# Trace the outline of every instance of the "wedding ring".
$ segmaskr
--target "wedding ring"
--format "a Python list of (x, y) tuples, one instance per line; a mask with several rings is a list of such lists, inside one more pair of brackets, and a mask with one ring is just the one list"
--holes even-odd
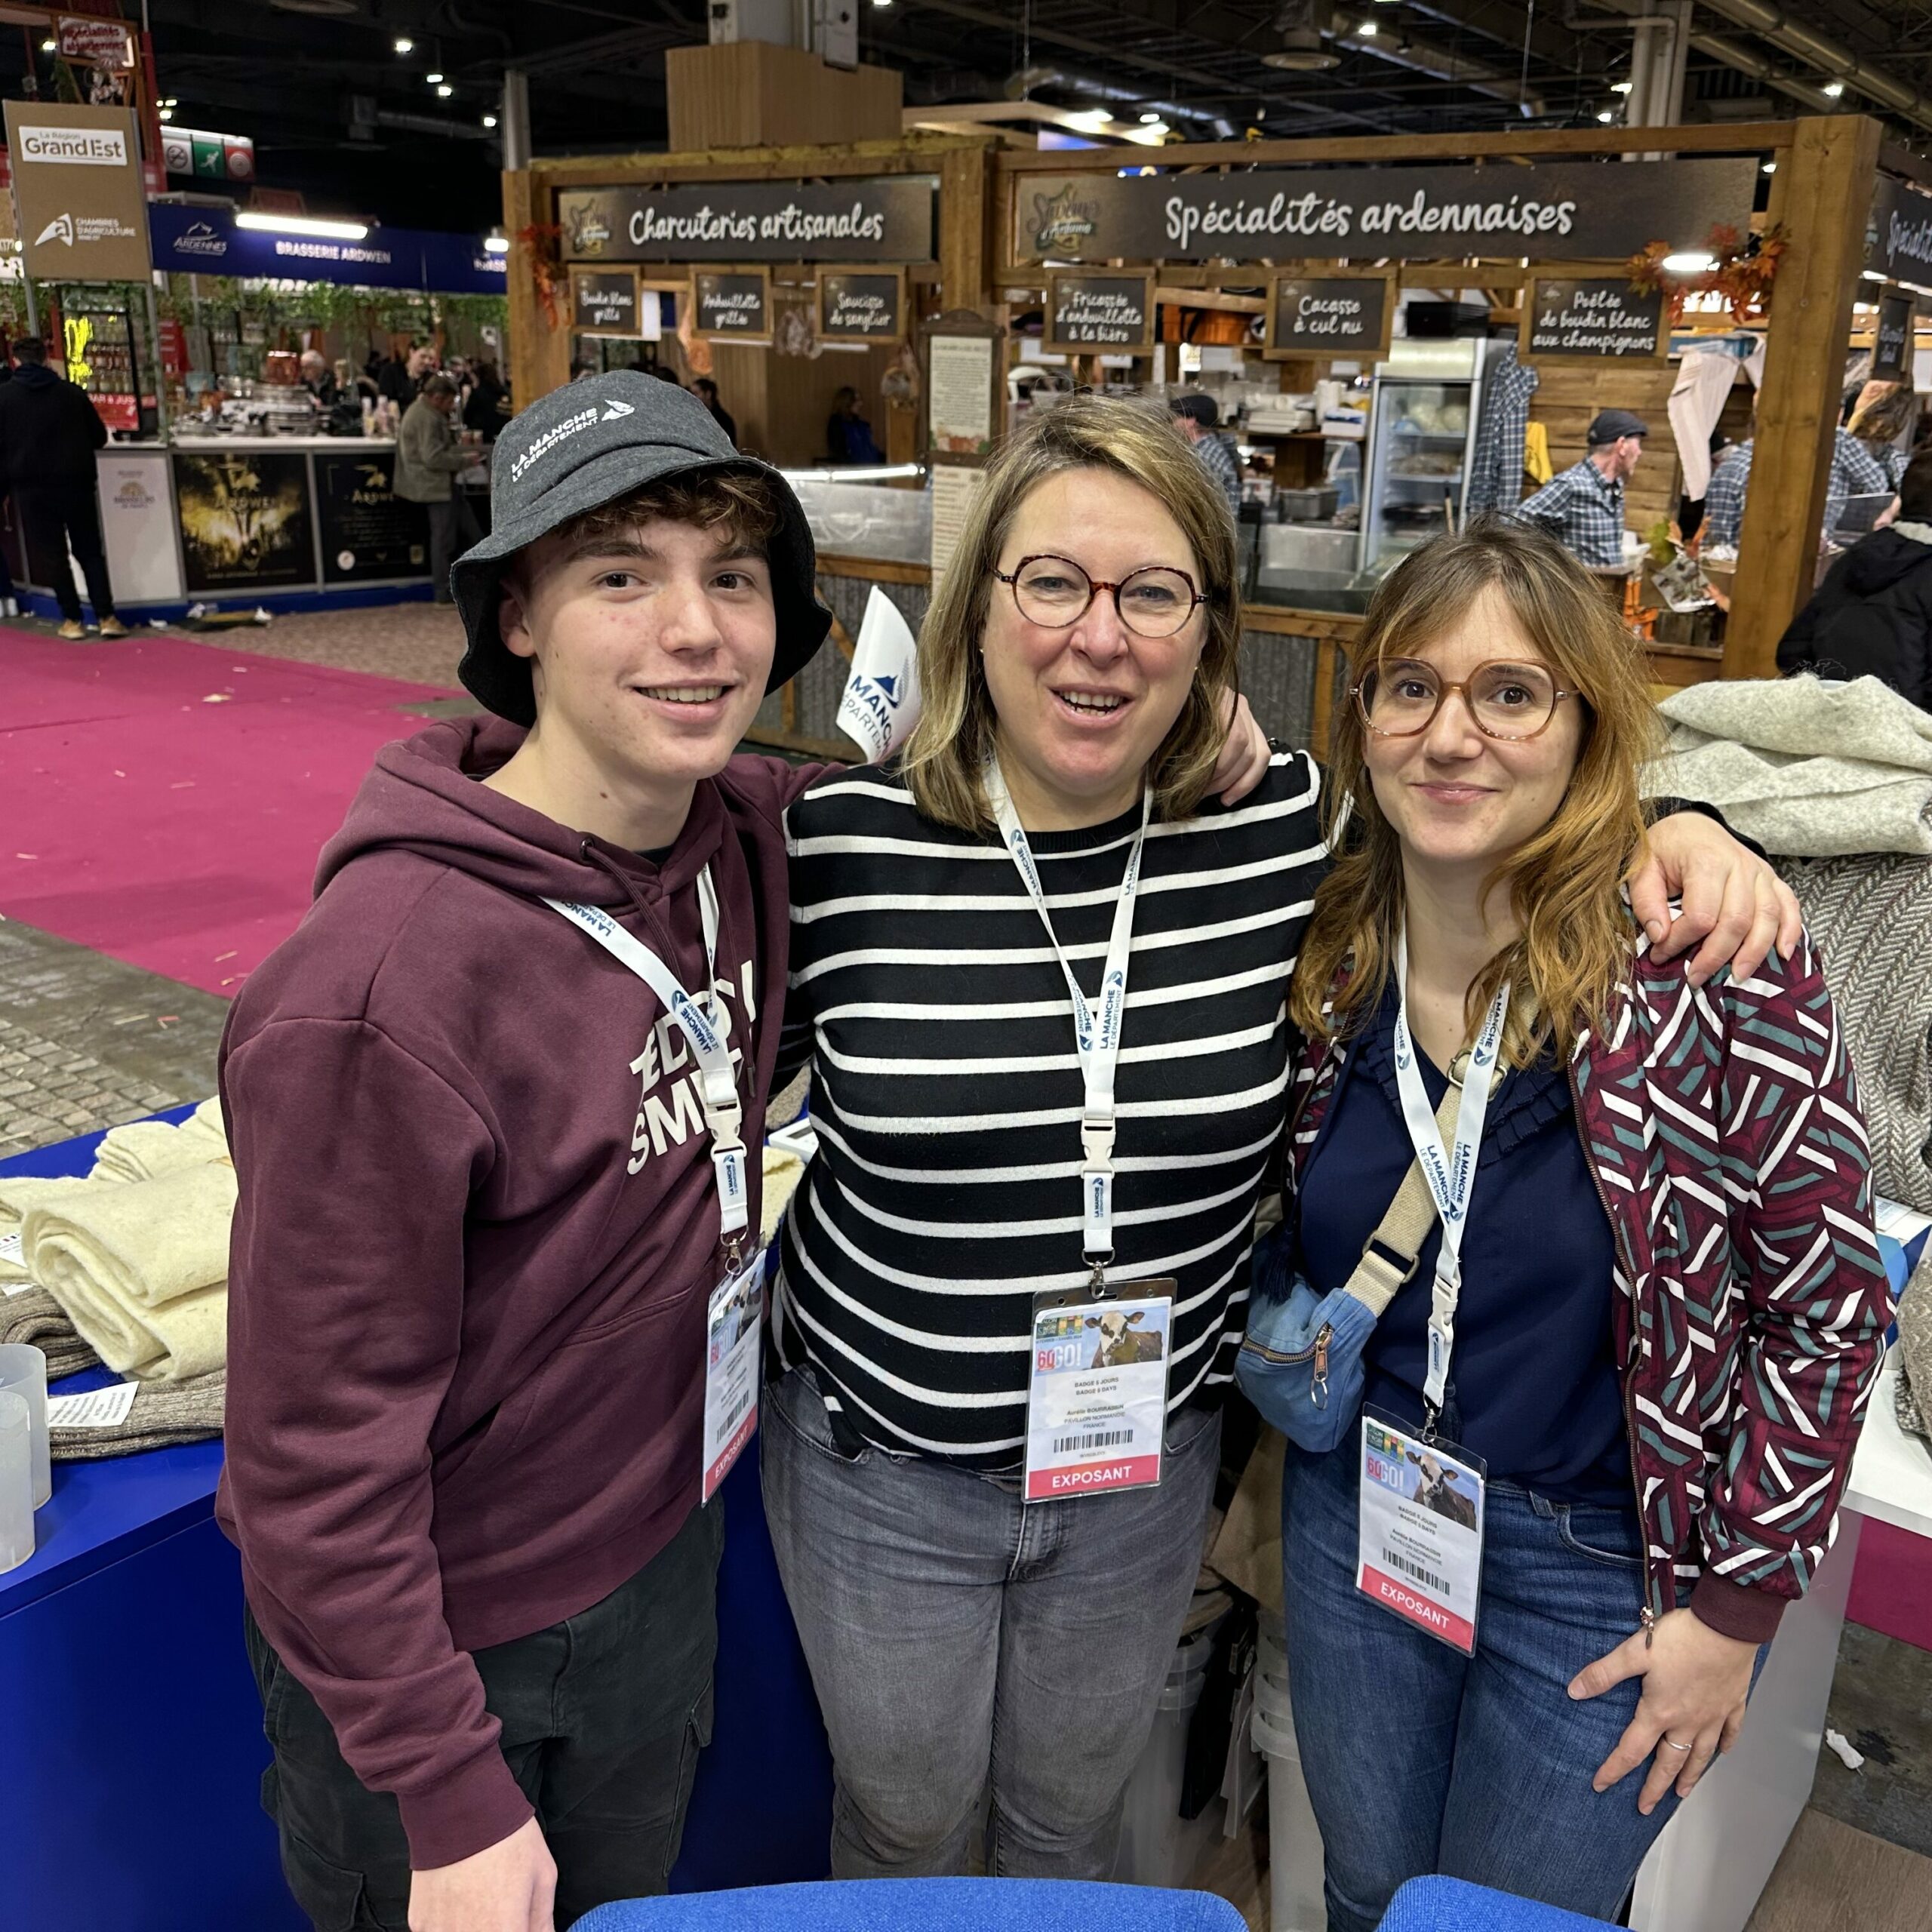
[(1694, 1748), (1692, 1745), (1679, 1743), (1665, 1737), (1659, 1741), (1667, 1747), (1688, 1754)]

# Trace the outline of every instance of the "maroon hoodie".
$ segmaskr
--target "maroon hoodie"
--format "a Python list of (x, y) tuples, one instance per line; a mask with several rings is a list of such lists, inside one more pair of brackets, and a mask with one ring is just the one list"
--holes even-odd
[(505, 761), (524, 734), (497, 721), (463, 721), (386, 747), (320, 865), (316, 900), (297, 931), (253, 974), (229, 1019), (220, 1084), (240, 1187), (231, 1259), (226, 1466), (217, 1513), (242, 1552), (247, 1597), (264, 1634), (330, 1718), (348, 1763), (368, 1787), (395, 1792), (417, 1868), (448, 1864), (503, 1838), (531, 1814), (501, 1755), (470, 1652), (542, 1629), (602, 1599), (666, 1546), (699, 1500), (706, 1300), (717, 1277), (719, 1215), (690, 1049), (645, 983), (540, 898), (584, 900), (611, 910), (695, 989), (704, 976), (697, 877), (709, 861), (721, 905), (717, 974), (752, 1149), (760, 1146), (786, 973), (787, 894), (782, 808), (817, 773), (746, 757), (698, 788), (686, 826), (660, 863), (579, 834), (474, 781)]

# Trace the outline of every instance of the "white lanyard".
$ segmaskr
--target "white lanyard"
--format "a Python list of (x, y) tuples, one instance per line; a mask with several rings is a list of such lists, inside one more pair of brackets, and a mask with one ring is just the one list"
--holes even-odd
[(1498, 988), (1466, 1069), (1452, 1150), (1446, 1150), (1421, 1078), (1406, 1017), (1407, 943), (1405, 924), (1398, 937), (1395, 966), (1399, 996), (1395, 1034), (1397, 1080), (1402, 1110), (1417, 1158), (1441, 1219), (1441, 1235), (1432, 1294), (1425, 1398), (1432, 1418), (1443, 1402), (1454, 1337), (1454, 1321), (1460, 1286), (1460, 1251), (1466, 1224), (1466, 1216), (1511, 992), (1507, 983)]
[(1112, 1156), (1116, 1117), (1115, 1081), (1124, 1018), (1136, 891), (1152, 804), (1152, 787), (1143, 786), (1140, 824), (1130, 848), (1105, 958), (1098, 1016), (1091, 1009), (1058, 942), (1033, 857), (995, 756), (989, 760), (985, 774), (987, 795), (1009, 853), (1016, 864), (1061, 966), (1075, 1011), (1077, 1049), (1083, 1077), (1082, 1149), (1083, 1254), (1094, 1265), (1097, 1283), (1112, 1254)]
[(650, 986), (686, 1039), (697, 1063), (702, 1106), (709, 1140), (720, 1205), (721, 1232), (735, 1262), (739, 1244), (736, 1238), (748, 1226), (746, 1150), (741, 1135), (742, 1109), (730, 1051), (723, 1041), (714, 994), (719, 917), (715, 888), (708, 865), (697, 878), (705, 952), (706, 982), (701, 997), (694, 999), (660, 956), (599, 908), (547, 897), (543, 902), (583, 930)]

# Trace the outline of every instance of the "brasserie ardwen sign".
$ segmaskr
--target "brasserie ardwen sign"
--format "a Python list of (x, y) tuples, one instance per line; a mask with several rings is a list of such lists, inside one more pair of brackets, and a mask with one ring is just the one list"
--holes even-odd
[(924, 262), (933, 259), (937, 180), (928, 175), (851, 180), (815, 184), (716, 183), (652, 188), (627, 186), (564, 191), (558, 196), (558, 220), (563, 230), (562, 254), (568, 261)]
[(1388, 167), (1339, 169), (1260, 168), (1220, 175), (1016, 175), (1012, 243), (1014, 261), (1115, 260), (1436, 259), (1473, 254), (1586, 259), (1622, 258), (1658, 239), (1692, 246), (1720, 223), (1743, 227), (1749, 220), (1758, 164), (1749, 157), (1626, 162), (1555, 162), (1524, 166)]

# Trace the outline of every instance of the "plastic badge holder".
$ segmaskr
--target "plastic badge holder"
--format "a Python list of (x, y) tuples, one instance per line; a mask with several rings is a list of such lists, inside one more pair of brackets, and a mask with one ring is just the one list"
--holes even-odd
[(45, 1355), (38, 1348), (26, 1344), (0, 1344), (0, 1389), (19, 1395), (28, 1406), (31, 1433), (31, 1485), (33, 1509), (37, 1509), (48, 1503), (52, 1493)]
[(0, 1391), (0, 1574), (10, 1571), (27, 1561), (35, 1552), (35, 1537), (31, 1486), (31, 1420), (27, 1403), (20, 1394)]

